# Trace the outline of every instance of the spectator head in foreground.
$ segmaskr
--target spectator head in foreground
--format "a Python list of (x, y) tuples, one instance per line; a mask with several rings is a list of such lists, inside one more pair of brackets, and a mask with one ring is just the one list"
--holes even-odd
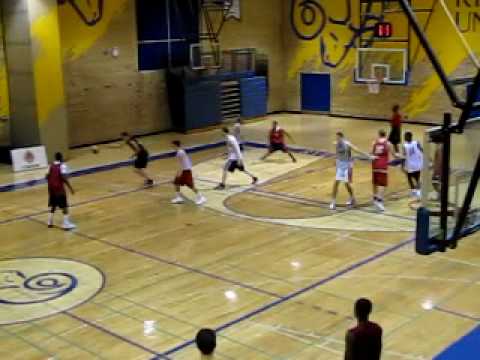
[(202, 356), (206, 357), (213, 356), (216, 346), (216, 334), (214, 330), (204, 328), (197, 333), (195, 341), (198, 348), (202, 355)]

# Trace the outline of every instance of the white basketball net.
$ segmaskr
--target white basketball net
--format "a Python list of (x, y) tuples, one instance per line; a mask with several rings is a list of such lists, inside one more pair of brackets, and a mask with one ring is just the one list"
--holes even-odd
[(368, 92), (371, 94), (379, 94), (380, 92), (380, 88), (381, 80), (379, 79), (371, 79), (367, 81)]

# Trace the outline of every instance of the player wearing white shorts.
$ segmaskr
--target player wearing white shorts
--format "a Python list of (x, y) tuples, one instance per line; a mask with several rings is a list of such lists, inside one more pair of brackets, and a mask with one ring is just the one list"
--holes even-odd
[(235, 137), (229, 133), (229, 129), (225, 127), (222, 129), (226, 136), (226, 142), (228, 153), (227, 161), (224, 167), (223, 174), (221, 183), (214, 189), (220, 190), (225, 189), (225, 186), (228, 172), (232, 173), (238, 170), (250, 176), (252, 180), (252, 184), (256, 184), (259, 179), (245, 169), (243, 160), (243, 156), (241, 152), (240, 147)]
[(418, 142), (413, 140), (413, 134), (410, 132), (406, 132), (404, 137), (405, 141), (403, 145), (404, 167), (407, 174), (407, 178), (411, 189), (412, 196), (418, 199), (421, 197), (421, 193), (420, 186), (421, 188), (420, 179), (421, 171), (423, 167), (423, 151), (422, 147)]
[(341, 182), (343, 182), (350, 196), (346, 206), (352, 207), (355, 206), (356, 202), (352, 185), (353, 167), (353, 160), (352, 151), (355, 151), (370, 158), (370, 155), (361, 151), (355, 146), (345, 139), (343, 132), (337, 132), (336, 136), (337, 138), (335, 143), (336, 147), (336, 176), (332, 193), (332, 201), (330, 205), (331, 210), (336, 210), (336, 199), (338, 191), (338, 187)]

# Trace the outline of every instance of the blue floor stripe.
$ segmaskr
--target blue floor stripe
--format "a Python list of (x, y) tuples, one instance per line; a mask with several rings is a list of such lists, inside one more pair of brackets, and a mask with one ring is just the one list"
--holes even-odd
[[(321, 279), (307, 287), (298, 290), (283, 297), (266, 304), (220, 326), (215, 329), (216, 332), (220, 332), (242, 322), (293, 299), (301, 295), (311, 291), (342, 276), (361, 267), (377, 260), (402, 248), (407, 245), (411, 244), (414, 240), (410, 239), (388, 248), (361, 261), (354, 263), (347, 267), (331, 275)], [(163, 355), (168, 357), (194, 344), (195, 340), (191, 339), (172, 348), (164, 352)], [(158, 357), (154, 357), (150, 360), (156, 360), (161, 359)]]
[[(85, 168), (73, 171), (70, 174), (71, 177), (77, 177), (90, 174), (112, 170), (133, 165), (134, 159), (122, 161)], [(32, 187), (46, 183), (46, 179), (44, 178), (35, 179), (26, 181), (0, 185), (0, 192), (9, 192), (26, 188)], [(224, 141), (220, 141), (220, 142), (198, 145), (186, 148), (186, 152), (193, 153), (226, 145)], [(177, 152), (173, 150), (150, 156), (150, 161), (152, 161), (174, 157)]]
[(434, 360), (476, 360), (480, 359), (480, 325), (476, 327), (464, 336), (457, 341), (452, 344), (448, 347), (441, 353), (434, 358)]
[[(126, 160), (117, 162), (84, 168), (70, 172), (70, 177), (77, 177), (116, 169), (133, 165), (134, 160)], [(0, 192), (10, 192), (40, 185), (46, 183), (46, 178), (38, 178), (36, 179), (0, 185)], [(336, 154), (326, 151), (293, 146), (289, 146), (289, 148), (292, 152), (305, 154), (313, 156), (324, 157), (332, 157)], [(193, 153), (226, 145), (224, 141), (217, 142), (193, 146), (186, 148), (186, 152)], [(150, 161), (159, 160), (174, 157), (176, 153), (174, 150), (156, 154), (150, 157)], [(243, 143), (244, 145), (255, 148), (260, 148), (264, 149), (268, 148), (268, 144), (264, 143), (252, 142), (248, 141)], [(390, 162), (390, 166), (399, 166), (399, 159), (395, 159)], [(363, 157), (354, 157), (358, 160), (365, 160)]]

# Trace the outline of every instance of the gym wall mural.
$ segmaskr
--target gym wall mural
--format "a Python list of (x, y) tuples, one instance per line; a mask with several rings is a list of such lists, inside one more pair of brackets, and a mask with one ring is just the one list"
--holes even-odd
[[(297, 78), (298, 73), (306, 69), (314, 71), (327, 71), (334, 74), (336, 91), (340, 95), (348, 91), (353, 81), (353, 70), (356, 60), (356, 51), (360, 37), (371, 42), (366, 46), (385, 47), (406, 47), (402, 44), (381, 44), (373, 42), (375, 23), (385, 20), (394, 22), (394, 28), (407, 29), (406, 18), (403, 14), (391, 17), (381, 15), (381, 9), (389, 4), (377, 3), (371, 15), (363, 18), (360, 14), (360, 0), (290, 0), (288, 7), (289, 33), (286, 34), (288, 50), (286, 54), (287, 76), (292, 82)], [(423, 8), (433, 8), (431, 15), (425, 14), (418, 15), (419, 21), (425, 28), (428, 37), (439, 56), (447, 73), (457, 75), (464, 70), (468, 55), (461, 45), (458, 34), (454, 31), (444, 31), (446, 24), (453, 26), (452, 19), (475, 52), (480, 56), (480, 39), (478, 35), (480, 28), (480, 2), (470, 0), (445, 0), (450, 12), (446, 13), (438, 0), (422, 1)], [(402, 93), (409, 98), (403, 100), (410, 117), (420, 116), (431, 108), (432, 101), (438, 92), (443, 90), (440, 81), (430, 65), (422, 49), (414, 57), (411, 86)], [(418, 49), (418, 41), (412, 33), (410, 45), (412, 53)]]

